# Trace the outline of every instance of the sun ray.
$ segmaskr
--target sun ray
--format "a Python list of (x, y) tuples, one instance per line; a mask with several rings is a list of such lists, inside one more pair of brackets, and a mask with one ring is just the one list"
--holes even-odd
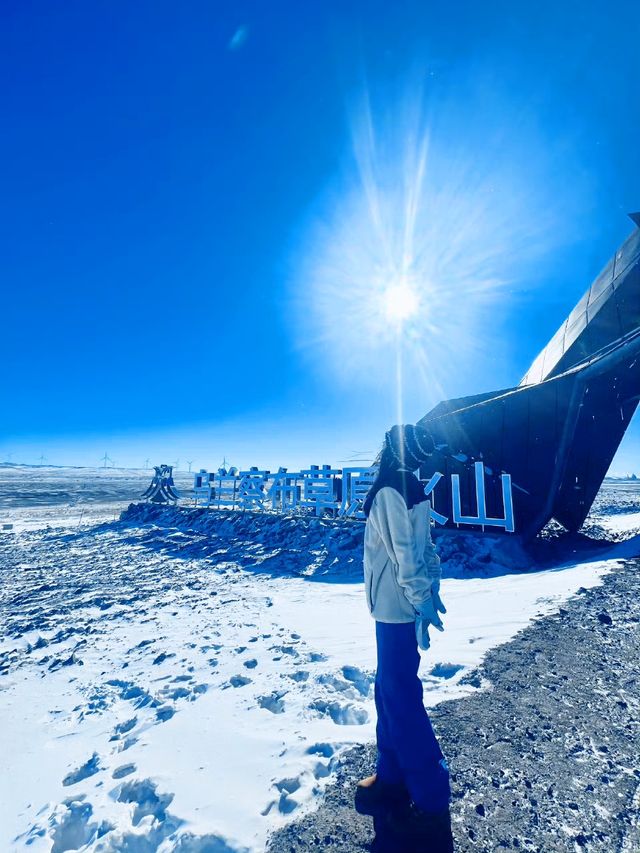
[(324, 370), (335, 368), (334, 376), (349, 385), (388, 385), (399, 414), (410, 396), (433, 402), (445, 392), (453, 374), (461, 375), (482, 356), (495, 314), (507, 296), (507, 287), (526, 259), (536, 258), (545, 242), (540, 238), (550, 221), (528, 175), (517, 177), (512, 165), (489, 150), (465, 149), (465, 139), (458, 133), (455, 145), (439, 121), (440, 139), (425, 118), (425, 94), (417, 88), (409, 99), (396, 99), (392, 108), (375, 109), (367, 86), (351, 122), (353, 166), (341, 191), (331, 193), (325, 212), (310, 231), (297, 280), (299, 328), (304, 330), (302, 343)]

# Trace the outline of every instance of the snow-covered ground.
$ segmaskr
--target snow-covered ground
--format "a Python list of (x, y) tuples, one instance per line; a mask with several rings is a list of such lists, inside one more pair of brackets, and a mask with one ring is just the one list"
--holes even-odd
[[(49, 525), (53, 527), (85, 525), (108, 520), (116, 520), (129, 503), (138, 499), (151, 481), (153, 471), (142, 469), (56, 467), (52, 466), (9, 466), (3, 463), (0, 467), (0, 533), (2, 522), (12, 523), (15, 530), (33, 529)], [(176, 471), (173, 476), (181, 494), (188, 495), (193, 485), (193, 475), (185, 471)]]
[(609, 516), (601, 517), (600, 522), (604, 528), (614, 533), (627, 533), (637, 531), (640, 527), (640, 511), (635, 512), (631, 512)]
[[(0, 535), (0, 627), (0, 730), (3, 734), (3, 771), (0, 786), (0, 851), (172, 851), (195, 853), (263, 850), (270, 831), (313, 805), (343, 748), (374, 738), (373, 673), (375, 667), (373, 625), (365, 607), (356, 549), (339, 544), (329, 551), (321, 544), (333, 531), (284, 519), (260, 545), (229, 523), (217, 523), (214, 534), (183, 527), (113, 522), (114, 511), (129, 498), (133, 483), (109, 484), (108, 500), (96, 497), (90, 517), (79, 517), (82, 506), (41, 502), (29, 508), (22, 495), (11, 502), (11, 487), (20, 481), (0, 470), (0, 521), (16, 522), (16, 533)], [(490, 565), (482, 578), (446, 569), (441, 592), (449, 610), (445, 633), (433, 635), (432, 648), (423, 655), (422, 676), (428, 706), (479, 688), (464, 678), (489, 649), (508, 640), (533, 618), (551, 612), (579, 588), (592, 586), (618, 563), (615, 545), (599, 559), (528, 573)], [(640, 490), (622, 495), (611, 485), (595, 522), (632, 535), (640, 529)], [(84, 471), (67, 475), (77, 497)], [(146, 486), (148, 472), (136, 476)]]

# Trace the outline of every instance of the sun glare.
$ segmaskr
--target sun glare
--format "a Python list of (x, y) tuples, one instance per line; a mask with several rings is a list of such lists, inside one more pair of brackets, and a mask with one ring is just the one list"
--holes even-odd
[(401, 281), (392, 283), (383, 293), (382, 298), (383, 313), (386, 318), (400, 324), (416, 316), (419, 310), (419, 297), (414, 287), (407, 283)]
[[(388, 106), (385, 92), (376, 108), (365, 90), (352, 117), (352, 155), (344, 178), (326, 198), (304, 244), (297, 280), (297, 335), (323, 373), (333, 367), (333, 377), (346, 384), (396, 389), (399, 401), (403, 383), (423, 407), (441, 399), (453, 376), (458, 378), (482, 362), (506, 301), (511, 298), (507, 287), (548, 246), (551, 218), (545, 217), (543, 206), (530, 177), (531, 169), (516, 169), (525, 161), (495, 156), (501, 148), (471, 146), (459, 123), (459, 106), (442, 105), (436, 121), (427, 110), (431, 103), (418, 87)], [(526, 164), (530, 164), (530, 138), (526, 138)], [(494, 336), (491, 347), (500, 345)]]

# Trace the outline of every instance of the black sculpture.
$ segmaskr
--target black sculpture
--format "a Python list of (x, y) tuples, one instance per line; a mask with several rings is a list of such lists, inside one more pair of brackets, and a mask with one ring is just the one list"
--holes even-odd
[(526, 540), (536, 535), (552, 517), (570, 531), (576, 531), (583, 523), (640, 400), (640, 212), (630, 216), (638, 227), (625, 241), (515, 388), (441, 402), (419, 422), (431, 431), (437, 448), (429, 465), (421, 469), (421, 477), (431, 482), (433, 506), (446, 526), (491, 526), (519, 534)]
[(164, 465), (154, 466), (155, 473), (151, 483), (142, 496), (150, 502), (162, 504), (176, 503), (179, 497), (174, 484), (172, 473), (172, 466)]

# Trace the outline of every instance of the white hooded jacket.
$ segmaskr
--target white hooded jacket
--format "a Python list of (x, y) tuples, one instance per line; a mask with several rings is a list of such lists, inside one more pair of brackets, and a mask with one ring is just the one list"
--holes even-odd
[(392, 486), (384, 486), (375, 495), (365, 527), (364, 548), (364, 574), (366, 598), (370, 613), (378, 621), (390, 623), (405, 623), (414, 621), (421, 604), (430, 598), (432, 582), (441, 578), (440, 562), (431, 538), (430, 527), (430, 502), (425, 499), (408, 508), (403, 495)]

